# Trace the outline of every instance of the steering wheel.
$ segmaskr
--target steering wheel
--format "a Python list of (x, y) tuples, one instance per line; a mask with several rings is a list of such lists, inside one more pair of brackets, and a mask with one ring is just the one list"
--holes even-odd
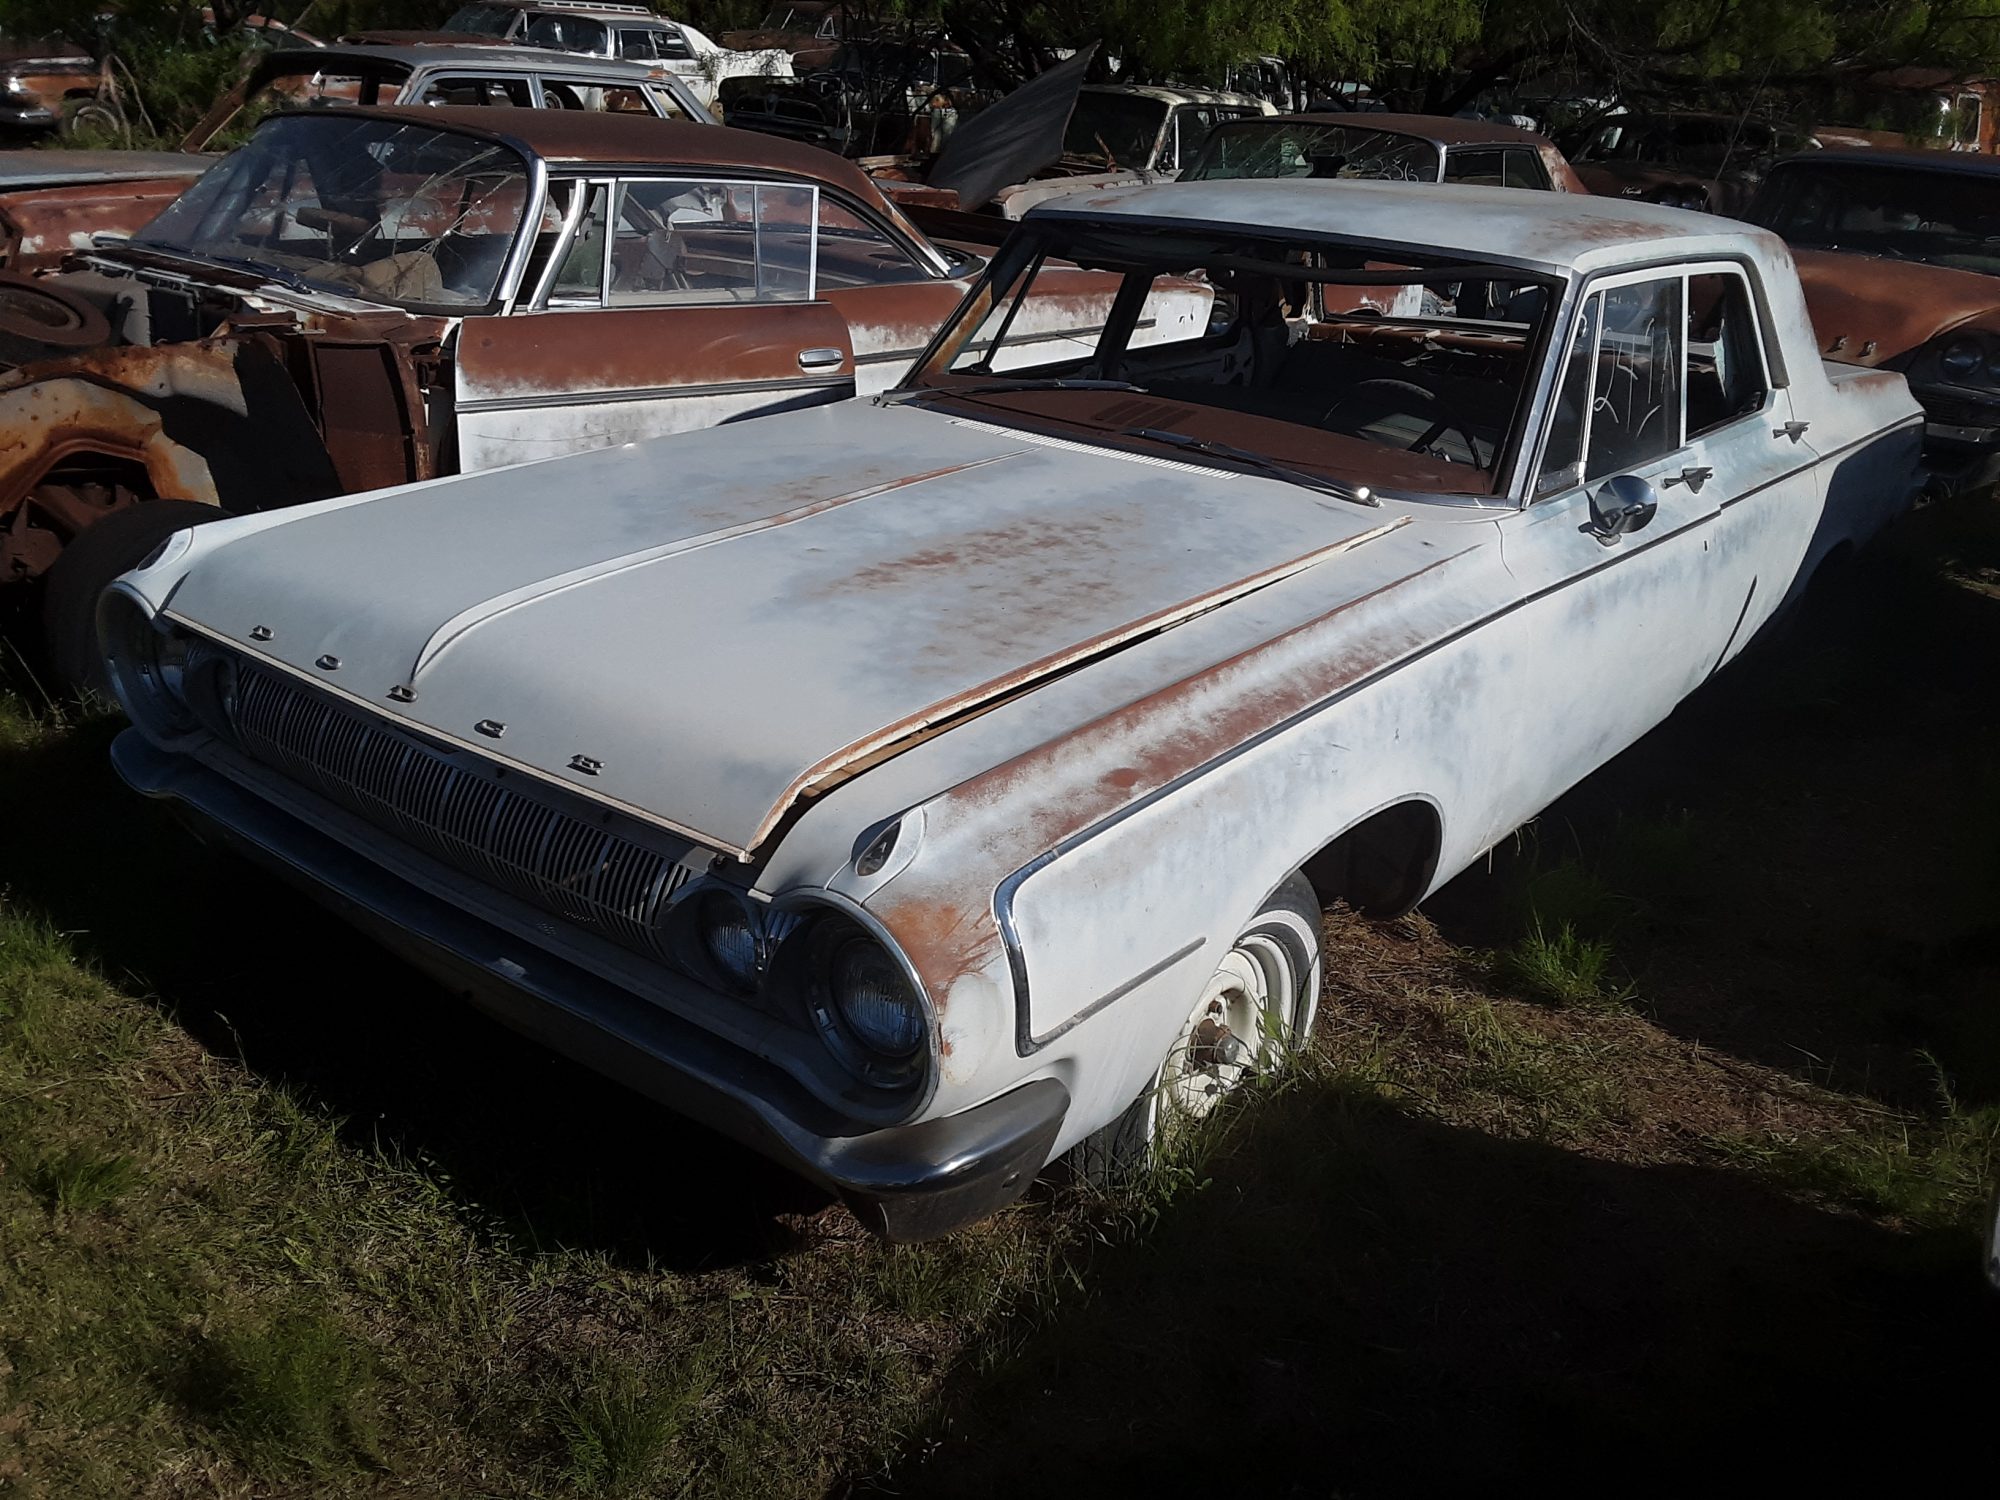
[[(381, 229), (380, 223), (358, 215), (317, 205), (303, 205), (294, 212), (294, 219), (304, 227), (325, 231), (328, 236), (329, 260), (352, 257), (358, 249)], [(335, 244), (335, 235), (347, 236), (347, 243), (342, 247)]]
[[(1438, 406), (1442, 399), (1432, 390), (1408, 381), (1383, 377), (1361, 381), (1339, 395), (1328, 407), (1320, 419), (1322, 426), (1329, 424), (1338, 410), (1368, 392), (1392, 392), (1399, 396), (1413, 397), (1425, 405)], [(1446, 432), (1456, 432), (1475, 465), (1479, 462), (1479, 450), (1468, 429), (1451, 416), (1440, 416), (1413, 442), (1403, 451), (1415, 453), (1431, 452), (1433, 444)], [(1433, 453), (1432, 455), (1451, 462), (1447, 455)], [(1385, 405), (1382, 409), (1386, 411), (1394, 409)]]

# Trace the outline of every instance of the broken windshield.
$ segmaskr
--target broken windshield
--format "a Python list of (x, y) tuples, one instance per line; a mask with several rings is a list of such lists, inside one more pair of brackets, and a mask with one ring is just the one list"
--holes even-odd
[[(1554, 283), (1508, 267), (1382, 253), (1318, 236), (1031, 222), (1009, 239), (990, 271), (891, 402), (948, 405), (990, 421), (1080, 429), (1114, 445), (1170, 450), (1191, 461), (1276, 474), (1282, 468), (1340, 482), (1354, 499), (1376, 490), (1467, 496), (1499, 494), (1544, 351)], [(1094, 327), (1077, 323), (1084, 302), (1098, 309)]]
[(233, 266), (270, 269), (273, 279), (423, 310), (465, 311), (494, 303), (531, 188), (526, 163), (517, 153), (494, 142), (397, 121), (340, 116), (282, 116), (264, 123), (249, 143), (212, 168), (134, 238), (134, 244)]
[(1438, 148), (1432, 142), (1405, 134), (1346, 124), (1324, 124), (1294, 120), (1257, 121), (1228, 125), (1216, 131), (1180, 177), (1182, 181), (1252, 178), (1318, 177), (1359, 178), (1433, 182), (1439, 180), (1441, 165)]

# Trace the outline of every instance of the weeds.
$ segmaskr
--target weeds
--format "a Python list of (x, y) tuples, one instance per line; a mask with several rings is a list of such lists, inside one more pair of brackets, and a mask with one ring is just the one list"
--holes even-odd
[(553, 1425), (560, 1448), (562, 1481), (583, 1493), (595, 1496), (617, 1496), (654, 1492), (670, 1449), (707, 1386), (706, 1372), (699, 1367), (674, 1373), (645, 1375), (625, 1364), (599, 1365), (579, 1373), (574, 1389), (557, 1400)]
[(1612, 949), (1607, 941), (1582, 937), (1571, 923), (1564, 922), (1552, 934), (1545, 932), (1538, 919), (1527, 934), (1499, 956), (1499, 971), (1503, 978), (1535, 998), (1560, 1007), (1587, 1009), (1618, 1009), (1630, 998), (1630, 991), (1615, 986), (1610, 976)]
[(287, 1311), (266, 1320), (225, 1324), (204, 1338), (191, 1359), (185, 1397), (191, 1409), (254, 1471), (272, 1472), (296, 1469), (315, 1472), (378, 1456), (374, 1408), (375, 1361), (371, 1351), (331, 1317), (319, 1311)]
[(123, 1155), (103, 1155), (86, 1148), (76, 1148), (30, 1163), (26, 1175), (31, 1186), (47, 1200), (51, 1208), (64, 1213), (83, 1213), (108, 1206), (124, 1196), (137, 1181), (137, 1170), (131, 1158)]

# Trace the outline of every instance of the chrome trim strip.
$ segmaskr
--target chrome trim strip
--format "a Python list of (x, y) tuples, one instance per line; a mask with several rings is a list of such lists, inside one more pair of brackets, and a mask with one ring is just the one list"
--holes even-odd
[(564, 407), (589, 406), (654, 400), (699, 399), (733, 395), (826, 390), (854, 384), (852, 375), (808, 376), (751, 381), (638, 387), (597, 391), (563, 391), (460, 401), (455, 408), (460, 415)]

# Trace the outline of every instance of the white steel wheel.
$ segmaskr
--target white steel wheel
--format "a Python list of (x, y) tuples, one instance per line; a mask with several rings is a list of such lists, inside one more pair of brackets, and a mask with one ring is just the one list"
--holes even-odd
[(1310, 1032), (1321, 981), (1321, 908), (1309, 881), (1296, 874), (1279, 887), (1229, 949), (1203, 987), (1152, 1083), (1118, 1118), (1077, 1145), (1072, 1158), (1079, 1175), (1101, 1185), (1144, 1168), (1180, 1132), (1211, 1114), (1225, 1098), (1258, 1076), (1279, 1069)]

